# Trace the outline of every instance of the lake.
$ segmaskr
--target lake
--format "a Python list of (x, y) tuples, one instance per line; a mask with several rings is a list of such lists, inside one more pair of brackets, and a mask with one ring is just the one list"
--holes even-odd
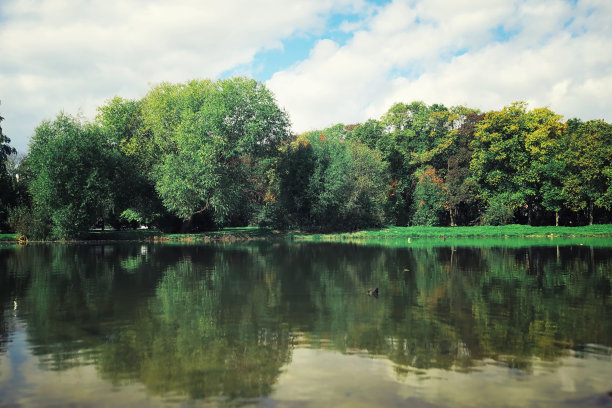
[[(262, 242), (202, 245), (136, 243), (0, 246), (0, 407), (109, 406), (167, 406), (360, 407), (476, 407), (489, 406), (556, 407), (612, 406), (612, 242), (611, 238), (527, 240), (416, 240), (385, 246), (334, 243)], [(367, 295), (368, 290), (379, 287), (379, 297)]]

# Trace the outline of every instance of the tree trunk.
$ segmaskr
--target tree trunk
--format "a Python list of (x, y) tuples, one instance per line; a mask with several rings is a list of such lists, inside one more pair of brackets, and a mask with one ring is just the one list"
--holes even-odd
[(183, 234), (186, 233), (190, 232), (192, 224), (193, 224), (193, 219), (194, 215), (193, 214), (186, 220), (184, 220), (180, 228), (179, 232)]
[(449, 208), (450, 221), (450, 225), (451, 227), (455, 227), (456, 226), (455, 215), (456, 210), (452, 208), (450, 210)]
[(559, 225), (559, 211), (555, 211), (555, 226), (558, 227)]
[(589, 204), (589, 225), (593, 225), (593, 208), (594, 206), (592, 200)]

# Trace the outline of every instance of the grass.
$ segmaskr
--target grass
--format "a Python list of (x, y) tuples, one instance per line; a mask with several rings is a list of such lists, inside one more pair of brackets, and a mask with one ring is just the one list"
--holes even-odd
[(468, 237), (574, 237), (608, 236), (612, 238), (612, 224), (572, 227), (563, 227), (545, 226), (537, 227), (513, 224), (515, 225), (497, 226), (449, 227), (424, 227), (420, 226), (410, 227), (390, 227), (382, 229), (360, 231), (349, 233), (331, 234), (301, 235), (295, 236), (299, 239), (316, 240), (340, 240), (401, 239), (431, 237), (449, 238)]
[(10, 242), (17, 241), (17, 234), (10, 234), (6, 233), (4, 234), (0, 234), (0, 242)]
[[(468, 238), (474, 240), (478, 238), (497, 238), (502, 239), (507, 243), (509, 238), (517, 239), (541, 237), (549, 238), (554, 237), (610, 237), (612, 242), (612, 224), (574, 227), (558, 227), (550, 226), (534, 227), (523, 225), (461, 227), (391, 227), (380, 229), (359, 231), (348, 233), (324, 234), (311, 234), (297, 231), (281, 232), (265, 228), (250, 227), (236, 228), (227, 228), (217, 231), (187, 234), (169, 234), (154, 230), (144, 230), (90, 231), (83, 241), (140, 241), (163, 242), (231, 242), (235, 241), (287, 239), (302, 241), (327, 242), (352, 242), (395, 245), (394, 243), (403, 245), (413, 239), (417, 239), (424, 244), (428, 241), (438, 243), (445, 241), (449, 244), (455, 244), (459, 241), (466, 244)], [(17, 234), (0, 234), (0, 242), (17, 242)]]
[(90, 231), (85, 240), (109, 240), (124, 241), (128, 240), (135, 241), (170, 242), (178, 241), (181, 242), (205, 242), (218, 241), (225, 242), (249, 240), (260, 239), (266, 239), (285, 238), (288, 234), (270, 230), (272, 229), (253, 227), (243, 227), (239, 228), (226, 228), (221, 230), (198, 233), (178, 234), (180, 233), (165, 233), (154, 230), (131, 230), (109, 231)]
[(546, 237), (453, 237), (449, 238), (435, 237), (397, 238), (391, 238), (379, 239), (375, 238), (361, 239), (312, 239), (304, 242), (316, 242), (349, 244), (373, 246), (382, 246), (388, 248), (425, 248), (454, 247), (492, 247), (519, 248), (529, 246), (549, 247), (554, 246), (579, 245), (607, 248), (612, 247), (612, 237), (590, 236), (577, 236), (571, 237), (550, 236)]

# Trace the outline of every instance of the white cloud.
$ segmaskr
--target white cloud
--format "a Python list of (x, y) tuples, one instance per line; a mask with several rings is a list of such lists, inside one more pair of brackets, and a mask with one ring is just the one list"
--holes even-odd
[(0, 65), (0, 111), (5, 118), (2, 128), (20, 150), (25, 150), (26, 140), (43, 118), (51, 118), (62, 109), (73, 114), (80, 110), (88, 117), (92, 117), (96, 107), (116, 94), (126, 97), (142, 97), (151, 84), (164, 81), (177, 82), (195, 78), (215, 77), (242, 64), (250, 64), (258, 51), (282, 48), (281, 40), (303, 32), (320, 32), (324, 30), (327, 15), (334, 10), (356, 11), (366, 5), (345, 0), (300, 0), (288, 2), (277, 0), (230, 0), (226, 1), (168, 0), (3, 0), (0, 6), (0, 47), (3, 56)]
[(438, 0), (405, 1), (396, 0), (383, 9), (344, 46), (321, 41), (307, 60), (273, 76), (267, 83), (292, 115), (296, 132), (323, 127), (339, 122), (351, 123), (379, 117), (396, 101), (423, 100), (428, 103), (461, 104), (486, 110), (497, 109), (518, 100), (524, 100), (535, 106), (546, 106), (567, 117), (612, 119), (612, 53), (608, 52), (611, 33), (612, 6), (606, 1), (579, 1), (574, 7), (570, 2), (559, 0), (529, 0), (517, 2), (480, 0), (459, 2)]
[[(605, 0), (502, 0), (396, 0), (381, 7), (351, 0), (227, 0), (222, 2), (194, 0), (2, 0), (0, 7), (0, 98), (3, 130), (23, 152), (30, 135), (43, 118), (51, 118), (61, 110), (93, 116), (96, 107), (112, 96), (140, 97), (154, 84), (162, 81), (179, 82), (194, 78), (215, 77), (228, 72), (248, 74), (262, 69), (256, 54), (266, 50), (283, 51), (283, 40), (303, 35), (319, 38), (308, 57), (273, 75), (267, 84), (291, 116), (296, 132), (323, 127), (339, 122), (352, 123), (380, 117), (395, 101), (423, 100), (428, 103), (461, 104), (486, 110), (500, 108), (518, 99), (550, 108), (567, 117), (612, 119), (612, 56), (608, 44), (612, 34), (612, 2)], [(338, 12), (346, 14), (335, 20), (332, 32), (327, 32), (333, 15)], [(332, 40), (334, 34), (351, 35), (341, 43)]]

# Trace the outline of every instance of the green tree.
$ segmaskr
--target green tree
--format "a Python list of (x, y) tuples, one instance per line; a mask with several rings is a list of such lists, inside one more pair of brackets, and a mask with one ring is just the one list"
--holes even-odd
[[(116, 207), (122, 210), (118, 219), (113, 220), (116, 227), (124, 223), (152, 225), (164, 229), (164, 222), (170, 217), (155, 189), (155, 182), (152, 176), (153, 160), (153, 153), (152, 144), (143, 124), (142, 102), (115, 97), (99, 108), (96, 123), (101, 127), (107, 138), (114, 146), (120, 146), (122, 165), (120, 169), (123, 173), (114, 189)], [(142, 156), (135, 153), (143, 152)]]
[(566, 126), (561, 123), (561, 116), (555, 114), (548, 109), (535, 109), (528, 113), (531, 130), (525, 137), (525, 145), (530, 157), (529, 166), (527, 170), (528, 176), (537, 186), (537, 198), (545, 209), (555, 213), (555, 225), (559, 226), (559, 214), (564, 205), (565, 198), (562, 187), (562, 182), (565, 177), (565, 163), (562, 156), (564, 150), (562, 136)]
[(430, 166), (414, 173), (418, 180), (414, 192), (413, 214), (412, 223), (415, 225), (425, 225), (430, 226), (441, 225), (444, 223), (443, 218), (448, 208), (448, 189), (444, 183), (444, 180), (436, 173), (435, 169)]
[(567, 174), (564, 178), (563, 187), (568, 206), (576, 211), (581, 210), (586, 212), (589, 224), (593, 224), (594, 218), (594, 206), (610, 210), (612, 205), (612, 125), (600, 120), (593, 120), (585, 122), (576, 119), (568, 121), (567, 145), (563, 155), (563, 159), (567, 166)]
[(384, 130), (376, 148), (381, 151), (385, 161), (389, 163), (389, 170), (391, 178), (386, 205), (387, 220), (396, 225), (407, 225), (410, 219), (409, 215), (412, 201), (413, 185), (412, 173), (419, 167), (418, 154), (427, 149), (426, 138), (429, 114), (429, 108), (422, 102), (412, 102), (411, 104), (397, 103), (392, 106), (381, 119), (380, 122)]
[(541, 195), (544, 191), (547, 195), (545, 205), (549, 210), (559, 211), (558, 205), (562, 197), (557, 195), (560, 191), (554, 187), (559, 175), (553, 159), (558, 152), (558, 143), (563, 127), (559, 116), (547, 109), (537, 109), (527, 112), (527, 105), (519, 101), (499, 111), (493, 111), (486, 114), (483, 120), (478, 123), (473, 143), (474, 151), (470, 165), (474, 179), (478, 185), (479, 195), (487, 203), (487, 209), (483, 217), (484, 222), (506, 218), (508, 213), (515, 213), (519, 210), (526, 210), (529, 225), (533, 224), (534, 207), (541, 201)]
[(4, 117), (0, 116), (0, 165), (4, 166), (9, 156), (16, 153), (16, 149), (9, 145), (11, 141), (9, 137), (4, 134), (2, 130), (1, 123), (4, 119)]
[(472, 156), (473, 151), (471, 146), (471, 142), (474, 137), (475, 128), (476, 124), (484, 118), (484, 115), (471, 111), (462, 113), (463, 119), (462, 123), (457, 132), (454, 152), (448, 157), (445, 184), (448, 190), (448, 205), (450, 225), (455, 226), (459, 224), (465, 225), (472, 221), (476, 216), (475, 208), (476, 207), (476, 186), (472, 179), (469, 166)]
[(118, 146), (107, 139), (99, 127), (62, 113), (53, 121), (45, 121), (37, 127), (31, 141), (29, 155), (27, 161), (32, 174), (29, 189), (32, 196), (34, 216), (49, 223), (49, 233), (52, 238), (65, 239), (80, 235), (96, 222), (98, 218), (107, 217), (114, 211), (116, 185), (121, 182), (123, 175), (121, 158)]
[(277, 167), (278, 181), (278, 203), (289, 226), (316, 229), (352, 229), (382, 225), (384, 216), (383, 207), (388, 185), (387, 165), (383, 161), (380, 153), (355, 140), (344, 140), (348, 130), (340, 124), (321, 131), (316, 131), (301, 135), (285, 147)]
[(13, 180), (8, 172), (7, 163), (10, 156), (16, 154), (16, 149), (10, 146), (10, 138), (3, 133), (1, 123), (4, 119), (4, 117), (0, 116), (0, 230), (6, 228), (5, 220), (8, 218), (9, 207), (14, 203), (14, 191)]
[(152, 176), (158, 193), (167, 210), (186, 220), (199, 213), (210, 212), (218, 224), (223, 224), (234, 214), (241, 211), (245, 202), (250, 202), (260, 180), (254, 180), (259, 160), (276, 156), (279, 144), (289, 136), (289, 121), (286, 113), (278, 107), (272, 94), (262, 83), (244, 78), (232, 78), (215, 81), (193, 81), (183, 84), (162, 84), (153, 88), (142, 101), (143, 124), (146, 129), (126, 144), (134, 154), (145, 157), (147, 161), (154, 162)]
[(383, 136), (385, 130), (384, 126), (379, 120), (369, 119), (365, 123), (357, 125), (351, 132), (347, 134), (346, 138), (350, 140), (356, 140), (362, 143), (371, 149), (376, 149), (382, 152), (386, 152)]
[[(535, 195), (535, 191), (524, 184), (523, 174), (518, 174), (518, 170), (526, 168), (528, 161), (528, 154), (525, 149), (524, 138), (526, 127), (526, 105), (522, 103), (516, 103), (499, 111), (492, 111), (487, 113), (484, 118), (477, 126), (473, 146), (474, 150), (470, 167), (478, 186), (480, 197), (486, 202), (488, 211), (485, 215), (483, 221), (490, 222), (499, 214), (513, 212), (526, 203), (527, 197)], [(498, 204), (502, 204), (499, 212)]]
[[(420, 179), (421, 169), (430, 166), (434, 168), (438, 176), (444, 178), (449, 170), (449, 160), (457, 151), (460, 139), (457, 129), (468, 113), (474, 111), (461, 107), (449, 109), (442, 105), (436, 104), (429, 106), (422, 102), (413, 102), (409, 104), (395, 103), (381, 119), (381, 125), (384, 131), (377, 146), (383, 153), (383, 157), (389, 162), (392, 176), (392, 183), (388, 199), (389, 211), (397, 224), (405, 224), (409, 207), (414, 210), (418, 207), (413, 196), (416, 185)], [(447, 205), (449, 212), (456, 211), (456, 206), (452, 208)], [(455, 215), (451, 214), (453, 224)]]

